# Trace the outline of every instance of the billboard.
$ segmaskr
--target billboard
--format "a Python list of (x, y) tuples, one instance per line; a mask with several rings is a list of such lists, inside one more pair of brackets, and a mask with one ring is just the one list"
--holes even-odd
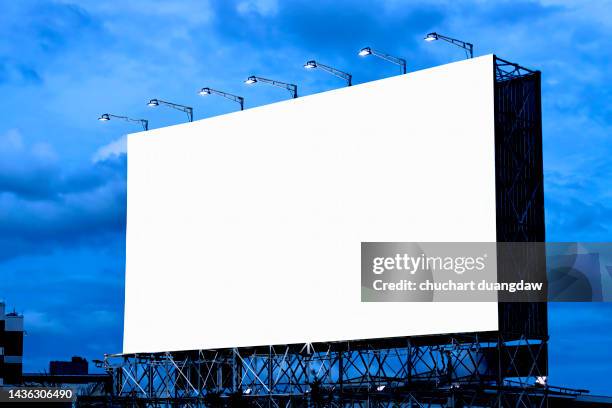
[(362, 303), (360, 284), (360, 242), (495, 242), (496, 236), (493, 55), (491, 55), (193, 122), (130, 135), (128, 139), (128, 203), (124, 353), (171, 351), (379, 338), (444, 333), (498, 330), (497, 303)]

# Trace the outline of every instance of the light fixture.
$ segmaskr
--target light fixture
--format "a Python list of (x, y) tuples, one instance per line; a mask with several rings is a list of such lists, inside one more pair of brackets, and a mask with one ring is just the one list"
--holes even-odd
[(379, 386), (378, 385), (376, 389), (378, 392), (382, 392), (386, 387), (385, 385), (380, 385)]
[(370, 47), (365, 47), (361, 49), (358, 54), (360, 56), (364, 56), (371, 55), (372, 53), (372, 51)]
[(261, 82), (285, 89), (291, 94), (292, 98), (298, 98), (297, 85), (283, 82), (269, 79), (252, 75), (245, 80), (245, 84), (252, 84), (257, 82)]
[(546, 386), (548, 381), (547, 380), (547, 376), (538, 376), (536, 379), (536, 380), (535, 384), (539, 386)]
[(148, 102), (148, 106), (152, 107), (156, 107), (160, 105), (168, 106), (169, 107), (186, 113), (190, 122), (194, 121), (193, 120), (193, 108), (188, 106), (178, 104), (166, 101), (159, 99), (152, 99)]
[(375, 50), (370, 47), (364, 47), (359, 51), (358, 56), (364, 56), (373, 55), (392, 63), (400, 66), (401, 71), (402, 75), (406, 73), (406, 60), (402, 58), (397, 57)]
[(424, 39), (425, 41), (429, 42), (434, 41), (438, 39), (438, 37), (437, 33), (428, 33)]
[(251, 388), (247, 388), (244, 392), (245, 395), (247, 395), (251, 394), (252, 391)]
[(114, 115), (115, 114), (104, 113), (97, 119), (100, 121), (108, 121), (112, 119), (110, 118), (115, 118), (130, 122), (136, 122), (140, 123), (145, 131), (149, 130), (148, 129), (148, 120), (142, 119), (133, 119), (126, 116)]
[(241, 111), (242, 110), (244, 110), (244, 98), (239, 96), (228, 93), (210, 88), (208, 87), (204, 87), (199, 91), (199, 95), (203, 95), (202, 96), (214, 94), (221, 96), (239, 103)]
[(443, 40), (464, 49), (467, 59), (473, 58), (473, 44), (464, 41), (441, 35), (435, 32), (432, 32), (427, 34), (424, 38), (425, 41), (429, 42), (437, 40)]
[(314, 60), (310, 60), (304, 64), (304, 68), (308, 69), (312, 69), (319, 68), (331, 74), (347, 81), (347, 86), (352, 86), (352, 75), (343, 71), (334, 68), (318, 62)]

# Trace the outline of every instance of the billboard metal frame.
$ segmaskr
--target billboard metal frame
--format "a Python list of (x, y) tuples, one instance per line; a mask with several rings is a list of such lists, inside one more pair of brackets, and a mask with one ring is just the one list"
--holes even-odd
[[(538, 368), (545, 342), (524, 339), (507, 341), (496, 332), (398, 338), (383, 342), (343, 342), (192, 351), (184, 352), (106, 356), (105, 367), (113, 376), (114, 402), (124, 405), (143, 404), (150, 406), (168, 406), (179, 403), (183, 406), (238, 406), (238, 402), (250, 406), (358, 406), (368, 403), (372, 406), (392, 406), (402, 401), (409, 406), (429, 406), (445, 401), (470, 399), (480, 404), (484, 400), (498, 402), (503, 398), (516, 398), (517, 393), (524, 393), (526, 399), (543, 401), (543, 391), (534, 387), (534, 378), (540, 375)], [(491, 400), (491, 391), (496, 397)], [(499, 355), (499, 366), (495, 364)]]
[[(302, 406), (378, 406), (393, 407), (455, 406), (467, 407), (546, 406), (550, 398), (576, 398), (582, 391), (535, 385), (535, 378), (547, 375), (548, 357), (547, 342), (548, 338), (546, 303), (499, 303), (499, 331), (308, 344), (272, 345), (262, 347), (138, 354), (107, 355), (101, 365), (114, 379), (109, 403), (124, 406), (264, 406), (269, 407)], [(497, 242), (544, 242), (544, 225), (541, 110), (540, 101), (540, 73), (494, 56)]]

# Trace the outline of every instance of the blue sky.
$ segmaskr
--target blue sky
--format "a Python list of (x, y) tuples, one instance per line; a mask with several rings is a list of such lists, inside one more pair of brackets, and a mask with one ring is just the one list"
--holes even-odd
[[(201, 99), (195, 92), (205, 85), (245, 96), (247, 108), (286, 98), (286, 93), (271, 87), (245, 87), (241, 81), (252, 73), (299, 84), (301, 95), (327, 90), (342, 85), (335, 77), (302, 69), (303, 62), (313, 58), (352, 73), (357, 83), (397, 74), (395, 67), (374, 58), (360, 59), (355, 51), (367, 45), (407, 58), (409, 72), (463, 58), (461, 50), (442, 43), (424, 43), (422, 36), (432, 30), (474, 42), (476, 55), (492, 53), (543, 72), (543, 122), (547, 237), (549, 241), (609, 241), (612, 227), (612, 163), (611, 122), (612, 22), (610, 1), (442, 1), (290, 1), (262, 0), (228, 1), (22, 1), (0, 0), (0, 193), (0, 296), (26, 316), (26, 371), (44, 370), (49, 361), (82, 354), (90, 359), (121, 350), (123, 294), (126, 173), (123, 134), (139, 128), (121, 121), (101, 123), (95, 119), (104, 112), (149, 118), (152, 128), (184, 121), (183, 113), (145, 107), (149, 98), (159, 98), (194, 106), (196, 119), (231, 111), (235, 104), (220, 98)], [(550, 307), (551, 383), (612, 394), (612, 304), (555, 304)]]

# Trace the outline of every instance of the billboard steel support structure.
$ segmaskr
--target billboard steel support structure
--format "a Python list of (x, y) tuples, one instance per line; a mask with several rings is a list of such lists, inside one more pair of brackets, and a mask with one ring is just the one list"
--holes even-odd
[[(113, 376), (113, 390), (109, 403), (119, 406), (165, 406), (344, 407), (547, 407), (576, 399), (584, 391), (535, 385), (536, 378), (547, 375), (548, 364), (547, 345), (548, 337), (546, 303), (499, 303), (499, 331), (293, 345), (277, 345), (260, 347), (106, 356), (102, 366)], [(497, 242), (544, 242), (542, 147), (540, 92), (540, 73), (495, 57), (495, 128), (497, 211)], [(528, 259), (540, 258), (542, 253), (534, 253)]]
[[(120, 406), (138, 406), (283, 407), (297, 406), (308, 407), (430, 407), (434, 406), (449, 407), (495, 406), (512, 407), (544, 407), (549, 396), (571, 398), (580, 395), (581, 391), (550, 387), (535, 387), (533, 379), (539, 374), (539, 360), (545, 343), (526, 339), (505, 341), (500, 350), (496, 331), (458, 335), (398, 338), (371, 342), (342, 342), (164, 353), (106, 356), (104, 366), (114, 377), (114, 392), (108, 403)], [(503, 354), (504, 380), (499, 384), (495, 357), (499, 353)]]

